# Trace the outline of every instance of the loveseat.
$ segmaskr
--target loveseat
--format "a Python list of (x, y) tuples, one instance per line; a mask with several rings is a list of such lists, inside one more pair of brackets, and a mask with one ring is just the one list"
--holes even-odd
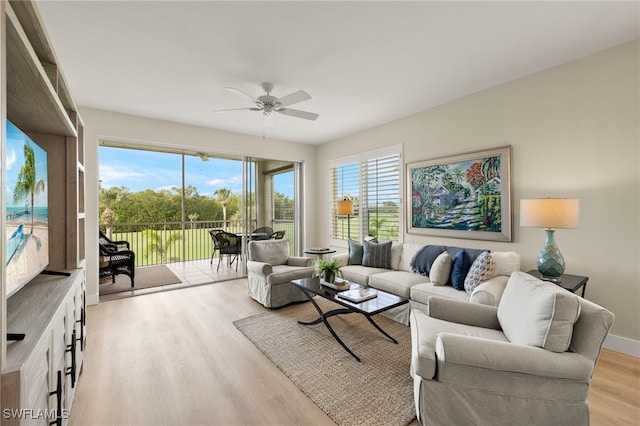
[[(409, 325), (409, 313), (412, 309), (427, 310), (429, 296), (438, 296), (456, 300), (494, 306), (498, 305), (511, 272), (520, 270), (520, 255), (512, 251), (503, 252), (464, 248), (460, 247), (397, 242), (377, 243), (366, 242), (362, 245), (350, 240), (350, 251), (332, 256), (341, 266), (340, 270), (344, 279), (395, 294), (409, 299), (410, 303), (384, 313), (388, 317), (404, 324)], [(458, 258), (466, 258), (468, 273), (462, 268)], [(466, 285), (468, 281), (474, 281), (464, 289), (460, 289), (462, 284)], [(454, 277), (458, 288), (451, 285)], [(478, 265), (482, 259), (485, 265)]]

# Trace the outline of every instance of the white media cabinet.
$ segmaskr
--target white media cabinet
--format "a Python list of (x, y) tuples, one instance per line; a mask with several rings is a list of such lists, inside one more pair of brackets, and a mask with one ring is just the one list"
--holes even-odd
[[(48, 170), (49, 194), (49, 270), (68, 272), (70, 276), (40, 275), (7, 299), (5, 266), (1, 267), (0, 318), (0, 425), (66, 425), (83, 362), (86, 338), (85, 261), (84, 156), (83, 124), (72, 98), (54, 50), (34, 1), (0, 0), (0, 139), (1, 183), (6, 175), (6, 143), (5, 124), (7, 119), (47, 151), (50, 166)], [(6, 216), (0, 214), (0, 238), (6, 241)], [(7, 333), (25, 333), (25, 340), (13, 341), (7, 338)], [(7, 201), (5, 191), (0, 191), (0, 208), (4, 212)], [(5, 259), (6, 247), (4, 243), (0, 247), (0, 258)]]

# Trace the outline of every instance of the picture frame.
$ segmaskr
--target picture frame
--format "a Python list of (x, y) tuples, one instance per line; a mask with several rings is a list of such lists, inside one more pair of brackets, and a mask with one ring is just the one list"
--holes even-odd
[(512, 242), (511, 165), (511, 145), (406, 164), (407, 233), (444, 237)]

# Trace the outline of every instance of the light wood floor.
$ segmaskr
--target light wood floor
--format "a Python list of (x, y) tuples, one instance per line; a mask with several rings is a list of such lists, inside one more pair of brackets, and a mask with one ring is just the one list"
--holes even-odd
[[(246, 280), (237, 280), (105, 302), (88, 307), (88, 337), (85, 362), (74, 400), (70, 426), (119, 425), (333, 425), (332, 421), (242, 335), (232, 324), (234, 320), (256, 314), (266, 310), (246, 295)], [(635, 424), (640, 417), (640, 359), (604, 350), (597, 368), (591, 388), (590, 403), (593, 425)]]

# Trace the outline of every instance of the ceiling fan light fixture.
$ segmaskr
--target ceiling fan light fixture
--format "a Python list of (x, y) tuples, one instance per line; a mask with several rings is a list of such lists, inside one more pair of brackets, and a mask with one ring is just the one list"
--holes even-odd
[(241, 90), (229, 87), (225, 87), (225, 89), (244, 98), (249, 98), (256, 106), (252, 108), (238, 108), (215, 111), (218, 112), (224, 112), (242, 110), (262, 111), (264, 116), (268, 116), (274, 111), (284, 115), (311, 120), (315, 120), (320, 115), (313, 113), (287, 108), (290, 105), (312, 99), (309, 94), (302, 90), (290, 94), (281, 98), (274, 97), (270, 93), (273, 88), (273, 84), (265, 82), (261, 86), (266, 93), (256, 98), (252, 97)]

